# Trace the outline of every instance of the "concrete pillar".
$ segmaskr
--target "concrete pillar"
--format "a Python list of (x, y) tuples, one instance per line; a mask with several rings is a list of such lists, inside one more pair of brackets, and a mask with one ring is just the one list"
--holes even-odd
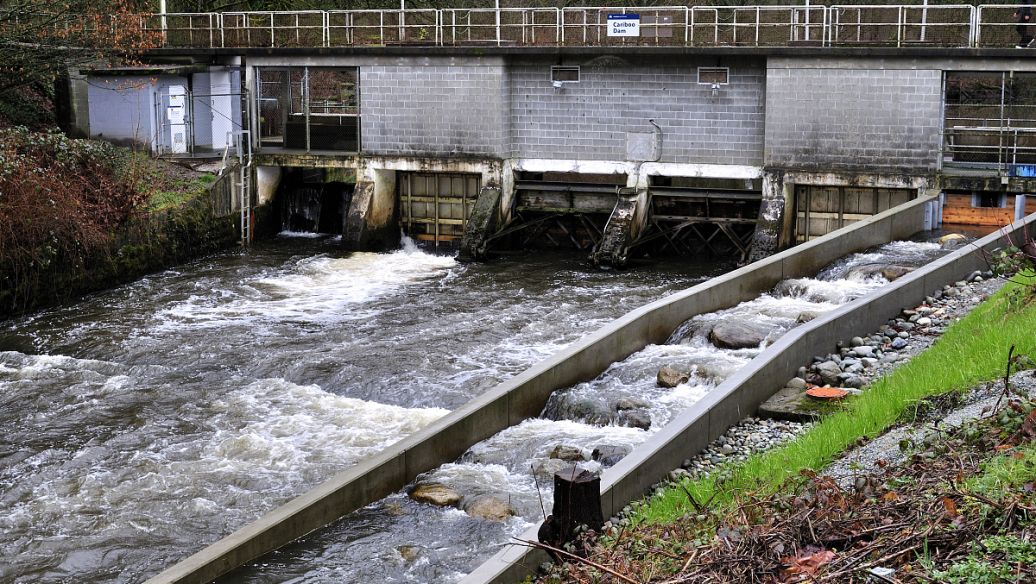
[(393, 222), (396, 202), (397, 171), (393, 170), (384, 170), (378, 169), (373, 171), (374, 181), (374, 195), (368, 219), (368, 228), (375, 232), (388, 228), (395, 229)]
[(396, 188), (397, 171), (393, 170), (367, 168), (357, 179), (350, 207), (346, 216), (342, 239), (343, 245), (346, 249), (357, 251), (376, 251), (398, 247), (400, 236), (399, 227), (395, 220)]
[(505, 161), (502, 163), (501, 176), (501, 183), (499, 209), (498, 225), (505, 225), (511, 218), (511, 211), (516, 193), (515, 186), (514, 167), (511, 161)]
[(282, 171), (281, 167), (275, 166), (256, 166), (256, 193), (258, 206), (263, 206), (273, 202), (277, 190), (281, 181)]
[(762, 198), (755, 232), (753, 236), (749, 258), (750, 263), (776, 253), (785, 241), (789, 241), (788, 233), (790, 222), (785, 219), (788, 215), (786, 208), (789, 204), (789, 197), (785, 186), (783, 173), (777, 172), (765, 172), (762, 179)]
[(1015, 210), (1014, 217), (1015, 221), (1022, 219), (1025, 215), (1026, 195), (1020, 194), (1015, 196)]

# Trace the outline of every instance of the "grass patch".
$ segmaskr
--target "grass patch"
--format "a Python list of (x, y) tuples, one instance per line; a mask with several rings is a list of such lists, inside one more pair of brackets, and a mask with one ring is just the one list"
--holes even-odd
[(1023, 540), (1013, 534), (991, 536), (981, 540), (966, 557), (952, 564), (943, 570), (933, 570), (931, 575), (937, 581), (949, 584), (992, 584), (1022, 582), (1022, 576), (1016, 566), (1029, 566), (1036, 562), (1036, 545), (1029, 541)]
[(969, 491), (977, 493), (995, 501), (1000, 501), (1006, 493), (1018, 490), (1028, 483), (1036, 482), (1036, 444), (1031, 443), (1022, 446), (1011, 452), (994, 457), (984, 464), (981, 473), (970, 479), (965, 483), (965, 488)]
[(149, 213), (156, 213), (179, 207), (200, 195), (204, 194), (217, 177), (210, 173), (198, 173), (165, 161), (155, 159), (143, 152), (128, 152), (121, 164), (123, 172), (136, 187), (139, 192), (146, 194), (146, 208)]
[(1016, 345), (1015, 353), (1036, 355), (1036, 304), (1020, 305), (1010, 302), (1011, 294), (1020, 286), (1032, 284), (1033, 278), (1021, 282), (1010, 282), (994, 296), (971, 311), (965, 318), (951, 326), (933, 346), (873, 384), (861, 395), (846, 404), (844, 409), (825, 417), (807, 432), (783, 447), (751, 457), (740, 466), (724, 468), (708, 477), (686, 482), (679, 488), (670, 488), (634, 507), (633, 523), (667, 523), (696, 512), (688, 494), (698, 502), (712, 501), (713, 507), (730, 503), (735, 493), (746, 492), (773, 493), (791, 478), (806, 470), (818, 471), (862, 437), (872, 438), (884, 432), (920, 400), (929, 396), (967, 389), (981, 382), (996, 379), (1003, 375), (1009, 346)]

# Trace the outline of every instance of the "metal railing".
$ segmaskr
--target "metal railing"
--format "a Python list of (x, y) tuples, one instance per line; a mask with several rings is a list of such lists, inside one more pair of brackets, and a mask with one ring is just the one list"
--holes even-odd
[[(1018, 42), (1013, 14), (1018, 4), (952, 5), (874, 5), (699, 6), (460, 9), (354, 10), (271, 12), (180, 13), (141, 15), (140, 27), (160, 38), (160, 46), (168, 48), (239, 48), (320, 47), (405, 45), (432, 46), (492, 45), (503, 46), (738, 46), (761, 47), (800, 46), (858, 46), (1009, 47)], [(608, 36), (608, 14), (639, 13), (640, 33), (637, 37)]]
[(952, 126), (945, 129), (944, 161), (948, 162), (986, 166), (991, 165), (1004, 169), (1018, 164), (1029, 165), (1036, 164), (1036, 127), (1000, 126)]

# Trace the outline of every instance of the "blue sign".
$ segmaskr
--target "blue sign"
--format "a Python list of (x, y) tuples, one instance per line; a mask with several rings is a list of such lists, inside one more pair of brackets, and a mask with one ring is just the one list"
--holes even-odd
[(1011, 165), (1011, 176), (1031, 178), (1036, 178), (1036, 165)]

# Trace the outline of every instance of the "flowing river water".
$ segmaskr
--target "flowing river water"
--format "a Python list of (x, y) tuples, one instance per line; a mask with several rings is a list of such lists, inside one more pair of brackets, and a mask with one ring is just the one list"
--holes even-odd
[[(79, 302), (4, 324), (0, 336), (0, 494), (0, 582), (138, 582), (445, 413), (619, 315), (731, 267), (672, 261), (620, 272), (595, 270), (571, 256), (527, 256), (489, 264), (465, 265), (411, 248), (385, 254), (340, 254), (329, 239), (282, 238), (244, 253), (227, 253), (150, 277)], [(419, 479), (452, 487), (469, 501), (489, 496), (504, 500), (517, 514), (502, 523), (474, 518), (458, 508), (435, 508), (398, 493), (352, 514), (340, 522), (224, 578), (228, 582), (453, 582), (541, 517), (540, 496), (550, 502), (551, 452), (560, 446), (583, 452), (627, 452), (756, 354), (761, 349), (718, 350), (706, 337), (710, 324), (733, 319), (767, 323), (771, 341), (805, 313), (821, 313), (884, 284), (886, 280), (860, 266), (888, 263), (918, 265), (942, 253), (934, 243), (896, 242), (869, 253), (850, 255), (812, 278), (786, 281), (758, 299), (685, 323), (668, 343), (646, 347), (591, 381), (554, 394), (542, 417), (524, 422), (472, 447), (462, 458)], [(665, 363), (695, 372), (690, 381), (671, 390), (655, 387), (655, 373)]]
[[(65, 306), (0, 324), (0, 574), (1, 582), (137, 582), (225, 535), (379, 449), (420, 428), (611, 319), (674, 290), (692, 285), (730, 266), (667, 261), (624, 272), (601, 271), (585, 266), (581, 257), (537, 254), (486, 264), (465, 265), (411, 247), (391, 253), (341, 253), (332, 238), (281, 237), (243, 252), (233, 251), (169, 270)], [(394, 515), (357, 520), (356, 530), (386, 533)], [(498, 536), (499, 525), (481, 526), (472, 520), (468, 551), (489, 531)]]

